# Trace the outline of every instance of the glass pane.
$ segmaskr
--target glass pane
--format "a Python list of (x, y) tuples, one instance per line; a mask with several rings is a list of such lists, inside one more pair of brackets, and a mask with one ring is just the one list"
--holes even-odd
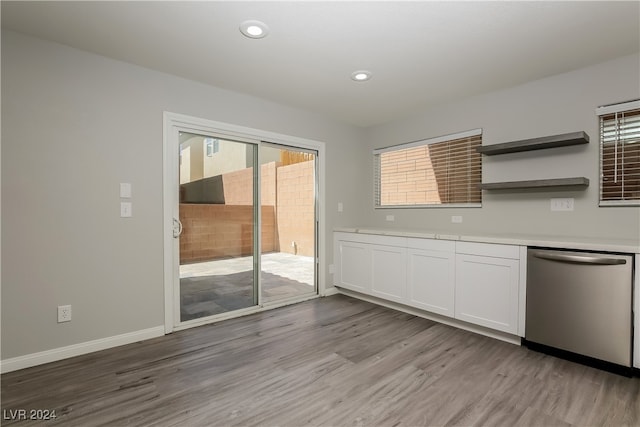
[(262, 302), (268, 303), (316, 293), (316, 271), (315, 267), (316, 249), (316, 154), (271, 145), (261, 147), (261, 195), (262, 237), (261, 276)]
[(184, 228), (180, 238), (180, 318), (182, 322), (257, 305), (254, 247), (254, 231), (256, 220), (254, 186), (255, 179), (253, 165), (257, 147), (252, 144), (213, 138), (182, 132), (180, 136), (179, 197), (179, 216)]
[(640, 200), (640, 109), (636, 109), (601, 116), (601, 187), (601, 201), (629, 201)]
[(473, 136), (432, 143), (393, 150), (377, 154), (375, 159), (376, 199), (377, 206), (422, 206), (452, 204), (469, 204), (482, 203), (482, 193), (480, 187), (482, 172), (481, 155), (475, 149), (481, 145), (481, 135)]

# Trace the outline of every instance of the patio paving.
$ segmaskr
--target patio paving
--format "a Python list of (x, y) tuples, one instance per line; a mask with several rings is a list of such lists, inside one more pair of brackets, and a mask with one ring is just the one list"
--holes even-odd
[[(254, 305), (253, 290), (253, 256), (235, 258), (180, 265), (181, 320), (184, 321), (234, 310)], [(302, 295), (307, 295), (314, 292), (314, 266), (313, 257), (300, 256), (284, 253), (263, 254), (261, 259), (263, 299), (266, 303)]]

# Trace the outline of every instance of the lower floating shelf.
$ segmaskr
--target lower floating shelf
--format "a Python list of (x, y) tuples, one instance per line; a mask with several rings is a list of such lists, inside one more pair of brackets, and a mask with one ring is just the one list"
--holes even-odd
[(526, 189), (547, 188), (551, 189), (555, 187), (574, 187), (577, 189), (586, 189), (589, 185), (589, 179), (585, 177), (573, 177), (571, 178), (564, 178), (520, 181), (485, 183), (480, 184), (480, 188), (484, 190), (496, 190), (519, 189)]

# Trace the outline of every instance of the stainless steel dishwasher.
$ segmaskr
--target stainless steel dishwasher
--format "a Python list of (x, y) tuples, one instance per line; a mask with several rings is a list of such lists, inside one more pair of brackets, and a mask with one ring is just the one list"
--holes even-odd
[(632, 361), (632, 256), (625, 255), (529, 248), (527, 262), (527, 287), (525, 341), (536, 343), (624, 366), (630, 368)]

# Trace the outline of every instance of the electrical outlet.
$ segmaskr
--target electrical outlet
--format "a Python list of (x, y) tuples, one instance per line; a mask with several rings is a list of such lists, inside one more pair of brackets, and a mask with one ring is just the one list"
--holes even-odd
[(454, 215), (455, 216), (451, 216), (451, 222), (454, 223), (462, 223), (463, 221), (463, 220), (462, 216)]
[(395, 221), (395, 219), (394, 215), (387, 215), (386, 217), (386, 221)]
[(574, 211), (574, 198), (551, 198), (550, 201), (550, 207), (551, 211)]
[(72, 309), (71, 305), (66, 305), (62, 306), (58, 306), (57, 310), (58, 316), (58, 323), (67, 322), (71, 321), (72, 317)]
[(334, 264), (329, 264), (329, 272), (330, 274), (334, 274), (335, 272), (335, 268)]

